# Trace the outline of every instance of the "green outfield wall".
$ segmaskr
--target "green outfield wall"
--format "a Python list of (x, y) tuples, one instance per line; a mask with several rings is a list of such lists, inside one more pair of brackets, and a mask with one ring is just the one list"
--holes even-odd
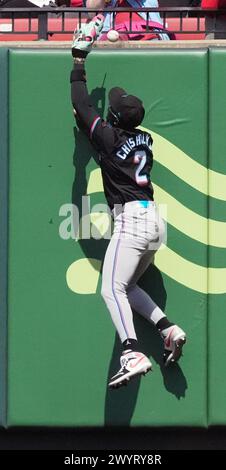
[[(168, 235), (167, 246), (158, 253), (155, 260), (140, 282), (170, 318), (184, 328), (189, 338), (179, 364), (165, 370), (162, 363), (162, 343), (155, 331), (145, 320), (134, 314), (136, 328), (143, 351), (152, 359), (154, 371), (140, 380), (134, 380), (127, 388), (113, 392), (107, 390), (107, 380), (117, 369), (120, 345), (104, 303), (100, 295), (101, 267), (108, 239), (82, 238), (82, 196), (89, 195), (92, 231), (105, 235), (108, 221), (94, 206), (105, 201), (96, 154), (82, 133), (76, 128), (71, 107), (69, 77), (72, 64), (70, 52), (65, 50), (0, 49), (0, 103), (2, 111), (0, 118), (1, 142), (1, 205), (0, 209), (1, 265), (1, 344), (0, 349), (1, 371), (1, 423), (8, 426), (93, 426), (116, 425), (147, 426), (206, 426), (210, 424), (226, 424), (226, 407), (225, 398), (226, 376), (224, 361), (226, 350), (224, 339), (226, 326), (225, 308), (226, 292), (226, 164), (225, 151), (226, 93), (223, 77), (226, 73), (226, 49), (195, 49), (118, 50), (94, 51), (87, 60), (88, 85), (93, 102), (102, 116), (106, 112), (108, 90), (116, 84), (141, 97), (147, 111), (142, 126), (152, 132), (154, 140), (154, 158), (153, 179), (156, 201), (167, 206)], [(71, 222), (71, 203), (80, 209), (80, 231)]]
[(7, 375), (7, 289), (8, 291), (7, 283), (8, 249), (8, 50), (0, 49), (0, 107), (1, 111), (0, 116), (0, 398), (0, 425), (6, 425)]

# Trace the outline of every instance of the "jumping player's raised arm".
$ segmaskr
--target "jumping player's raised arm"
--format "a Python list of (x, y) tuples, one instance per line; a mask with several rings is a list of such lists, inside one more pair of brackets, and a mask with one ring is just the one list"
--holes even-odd
[(100, 116), (91, 103), (86, 84), (85, 58), (90, 51), (95, 38), (96, 38), (102, 29), (103, 21), (103, 17), (100, 15), (93, 19), (90, 23), (83, 25), (81, 29), (75, 35), (72, 48), (72, 52), (74, 59), (74, 67), (71, 73), (70, 79), (71, 85), (71, 98), (75, 116), (79, 128), (84, 131), (97, 149), (105, 151), (113, 145), (114, 137), (114, 132)]
[(86, 84), (86, 75), (84, 63), (84, 60), (80, 59), (81, 60), (75, 59), (74, 68), (71, 73), (71, 98), (75, 116), (77, 120), (78, 126), (87, 133), (90, 139), (97, 124), (101, 119), (100, 117), (91, 103)]

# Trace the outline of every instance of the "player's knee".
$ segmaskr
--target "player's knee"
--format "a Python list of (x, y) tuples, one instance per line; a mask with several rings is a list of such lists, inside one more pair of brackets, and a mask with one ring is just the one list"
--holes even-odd
[(101, 295), (105, 301), (110, 300), (115, 300), (115, 296), (118, 295), (126, 295), (126, 287), (123, 283), (116, 281), (114, 283), (114, 281), (110, 284), (112, 285), (107, 285), (103, 281), (101, 291)]
[(116, 280), (116, 281), (112, 283), (112, 287), (113, 295), (126, 295), (127, 291), (127, 285), (125, 283)]
[(112, 293), (111, 289), (109, 289), (109, 287), (104, 283), (102, 283), (101, 291), (101, 295), (104, 300), (107, 301), (110, 297), (111, 299)]

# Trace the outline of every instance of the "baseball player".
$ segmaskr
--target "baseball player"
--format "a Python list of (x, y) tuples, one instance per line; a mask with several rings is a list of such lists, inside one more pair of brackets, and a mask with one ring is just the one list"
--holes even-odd
[(74, 61), (74, 66), (70, 76), (72, 102), (78, 126), (84, 131), (99, 154), (99, 161), (102, 174), (105, 195), (114, 219), (114, 232), (107, 249), (104, 261), (102, 277), (102, 294), (122, 343), (122, 354), (120, 360), (120, 370), (110, 379), (109, 388), (117, 388), (128, 383), (131, 378), (138, 375), (147, 373), (152, 367), (150, 360), (141, 352), (134, 327), (132, 308), (155, 325), (164, 342), (164, 361), (166, 366), (180, 358), (186, 338), (185, 332), (175, 324), (170, 322), (162, 311), (147, 294), (137, 284), (138, 280), (150, 264), (156, 251), (160, 245), (164, 234), (164, 224), (158, 213), (157, 207), (153, 199), (153, 190), (150, 180), (150, 176), (153, 160), (151, 135), (137, 128), (141, 123), (144, 117), (145, 111), (141, 100), (118, 87), (111, 89), (109, 93), (109, 107), (106, 121), (101, 118), (91, 104), (86, 85), (85, 60), (87, 55), (90, 51), (95, 38), (100, 34), (103, 24), (103, 16), (98, 15), (90, 23), (82, 25), (81, 29), (75, 33), (72, 46), (72, 53)]

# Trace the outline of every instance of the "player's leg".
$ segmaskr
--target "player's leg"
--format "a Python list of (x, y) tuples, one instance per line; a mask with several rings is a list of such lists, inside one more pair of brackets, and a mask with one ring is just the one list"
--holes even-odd
[(137, 285), (137, 282), (149, 266), (153, 259), (155, 251), (147, 250), (141, 258), (133, 277), (133, 279), (127, 290), (128, 299), (132, 308), (138, 313), (140, 314), (149, 321), (153, 323), (163, 339), (164, 343), (164, 352), (163, 359), (166, 366), (173, 362), (177, 361), (180, 357), (182, 353), (182, 348), (186, 341), (186, 334), (180, 327), (169, 321), (164, 313), (147, 293)]
[[(122, 343), (129, 339), (137, 341), (133, 320), (133, 315), (130, 303), (128, 299), (128, 293), (134, 298), (133, 307), (135, 303), (135, 296), (132, 292), (137, 281), (146, 269), (154, 255), (154, 251), (148, 250), (149, 244), (142, 232), (141, 221), (137, 215), (125, 212), (118, 214), (115, 218), (114, 234), (108, 246), (104, 261), (102, 273), (102, 295), (106, 303)], [(143, 313), (147, 307), (147, 303), (142, 306)], [(151, 303), (151, 308), (149, 304), (149, 310), (152, 309), (153, 303)], [(137, 233), (139, 230), (139, 236), (137, 236), (136, 229), (137, 222)], [(146, 299), (148, 302), (148, 296), (146, 293)], [(134, 225), (133, 217), (136, 221)], [(163, 312), (160, 316), (165, 316)]]
[(128, 240), (120, 235), (118, 236), (113, 236), (109, 244), (105, 257), (102, 275), (102, 294), (112, 318), (114, 324), (122, 342), (124, 351), (120, 359), (121, 367), (118, 373), (110, 381), (109, 385), (111, 388), (126, 384), (129, 379), (137, 375), (148, 372), (151, 368), (151, 364), (148, 358), (140, 352), (137, 343), (137, 338), (133, 322), (133, 313), (127, 295), (127, 288), (139, 263), (141, 256), (141, 252), (132, 240)]
[[(132, 271), (135, 264), (132, 256), (133, 263), (130, 262), (128, 267), (123, 261), (125, 254), (128, 250), (123, 245), (122, 240), (113, 237), (109, 244), (105, 255), (102, 273), (102, 286), (101, 293), (111, 315), (112, 320), (123, 344), (129, 337), (132, 340), (137, 341), (137, 337), (135, 331), (133, 321), (133, 316), (130, 304), (129, 304), (126, 291), (127, 283), (130, 274), (129, 270), (133, 275)], [(140, 262), (137, 258), (136, 263)]]
[(144, 254), (141, 259), (134, 275), (132, 281), (127, 290), (128, 298), (130, 304), (133, 309), (155, 325), (163, 318), (167, 318), (163, 311), (159, 308), (150, 296), (141, 288), (137, 284), (138, 281), (150, 265), (153, 260), (154, 255), (156, 251), (147, 250)]

